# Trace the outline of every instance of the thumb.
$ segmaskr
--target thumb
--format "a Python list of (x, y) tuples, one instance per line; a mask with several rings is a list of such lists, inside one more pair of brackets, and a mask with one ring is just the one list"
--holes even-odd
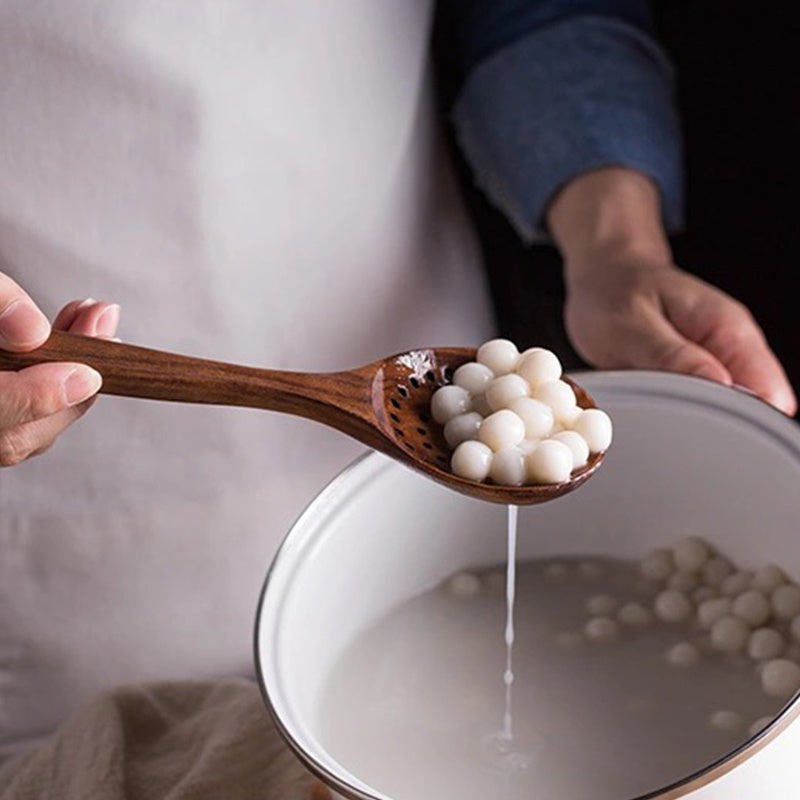
[(733, 383), (730, 372), (720, 360), (706, 349), (685, 337), (660, 313), (654, 310), (642, 326), (632, 345), (634, 365), (641, 368), (652, 368), (660, 370), (696, 376), (728, 385)]

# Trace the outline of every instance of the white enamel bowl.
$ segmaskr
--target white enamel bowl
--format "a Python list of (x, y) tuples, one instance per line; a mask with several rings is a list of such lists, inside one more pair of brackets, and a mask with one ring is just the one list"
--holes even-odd
[[(519, 557), (594, 553), (628, 558), (675, 540), (675, 531), (699, 532), (744, 566), (775, 561), (800, 578), (800, 426), (752, 396), (696, 378), (645, 372), (597, 372), (574, 376), (613, 417), (616, 437), (603, 467), (584, 487), (566, 497), (520, 512)], [(461, 568), (499, 563), (505, 557), (505, 509), (451, 492), (375, 453), (360, 459), (325, 488), (292, 527), (268, 573), (257, 614), (254, 651), (266, 704), (293, 750), (326, 784), (345, 798), (392, 800), (353, 776), (320, 746), (315, 728), (316, 701), (332, 664), (352, 639), (380, 615)], [(644, 797), (662, 800), (685, 797), (694, 800), (795, 799), (800, 796), (798, 698), (793, 699), (769, 728), (721, 760), (692, 775), (678, 776), (669, 787), (656, 786)]]

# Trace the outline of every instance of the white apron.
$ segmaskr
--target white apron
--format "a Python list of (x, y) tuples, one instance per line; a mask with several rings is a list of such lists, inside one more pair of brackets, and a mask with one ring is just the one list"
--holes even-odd
[[(50, 315), (72, 298), (89, 296), (121, 302), (121, 337), (130, 342), (239, 363), (300, 370), (341, 370), (419, 344), (476, 344), (490, 333), (490, 316), (479, 270), (477, 248), (455, 191), (433, 118), (428, 56), (429, 0), (41, 0), (0, 0), (0, 270), (12, 275)], [(250, 673), (251, 633), (258, 592), (272, 553), (294, 518), (318, 489), (362, 449), (343, 435), (307, 421), (257, 411), (104, 398), (46, 454), (0, 474), (0, 755), (50, 731), (66, 714), (104, 686), (142, 680)]]

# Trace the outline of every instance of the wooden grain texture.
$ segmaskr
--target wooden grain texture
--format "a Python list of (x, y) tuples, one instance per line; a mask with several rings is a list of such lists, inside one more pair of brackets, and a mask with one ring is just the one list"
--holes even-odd
[[(395, 355), (353, 370), (330, 373), (309, 373), (269, 370), (186, 356), (111, 341), (54, 331), (44, 346), (27, 353), (0, 352), (0, 370), (16, 370), (39, 363), (66, 361), (84, 363), (96, 369), (104, 378), (100, 393), (153, 400), (249, 407), (295, 415), (328, 425), (464, 494), (497, 503), (523, 505), (545, 502), (573, 490), (590, 477), (602, 462), (603, 454), (593, 455), (586, 466), (575, 472), (569, 481), (560, 484), (509, 486), (473, 482), (456, 476), (449, 470), (450, 450), (443, 438), (442, 428), (428, 417), (432, 392), (449, 381), (455, 368), (475, 358), (475, 350), (460, 348), (425, 348)], [(573, 383), (581, 407), (596, 407), (591, 397)]]

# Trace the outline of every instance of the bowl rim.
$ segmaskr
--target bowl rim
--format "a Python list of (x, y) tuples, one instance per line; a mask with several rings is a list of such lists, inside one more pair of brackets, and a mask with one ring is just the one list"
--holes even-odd
[[(362, 481), (385, 469), (398, 468), (395, 463), (375, 451), (367, 450), (348, 464), (323, 487), (306, 505), (289, 528), (269, 565), (260, 591), (255, 615), (253, 641), (256, 678), (264, 704), (274, 723), (289, 747), (310, 772), (336, 792), (350, 800), (387, 800), (388, 795), (368, 792), (352, 785), (321, 763), (309, 753), (278, 711), (268, 688), (260, 653), (265, 601), (271, 581), (287, 559), (287, 553), (315, 529), (306, 522), (318, 515), (335, 496), (341, 501), (341, 490), (363, 472)], [(690, 398), (679, 389), (688, 381), (704, 395), (708, 393), (727, 399), (725, 411), (759, 427), (772, 438), (778, 438), (785, 444), (790, 435), (798, 440), (795, 448), (800, 460), (800, 424), (748, 390), (738, 386), (728, 387), (702, 377), (646, 370), (587, 370), (569, 374), (580, 383), (590, 383), (589, 390), (596, 392), (598, 383), (607, 382), (600, 390), (623, 389), (661, 398), (670, 397), (687, 402)], [(719, 758), (688, 775), (659, 788), (625, 800), (676, 800), (717, 780), (761, 751), (800, 716), (800, 691), (790, 698), (767, 726)], [(644, 380), (644, 387), (623, 386), (622, 381)], [(695, 399), (696, 404), (718, 406), (703, 396)], [(768, 429), (766, 420), (779, 429), (784, 428), (784, 432)], [(731, 407), (742, 402), (748, 413)], [(340, 764), (341, 772), (349, 774)]]

